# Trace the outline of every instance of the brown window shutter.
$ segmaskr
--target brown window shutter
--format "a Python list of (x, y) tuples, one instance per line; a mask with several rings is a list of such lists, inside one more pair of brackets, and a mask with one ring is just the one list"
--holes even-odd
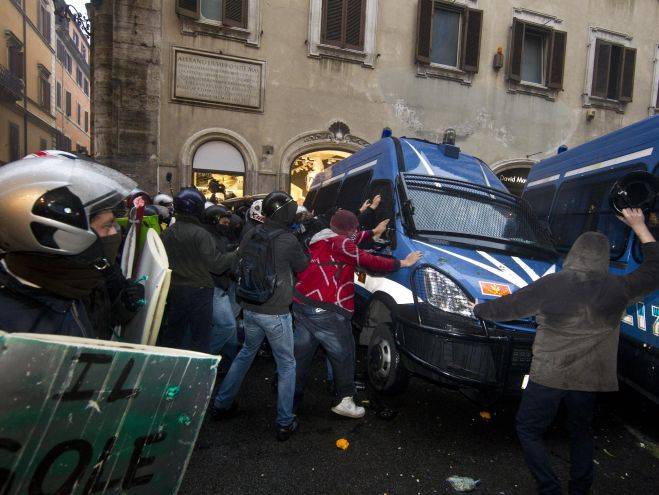
[(430, 53), (432, 42), (432, 25), (434, 9), (434, 4), (433, 0), (419, 0), (418, 18), (417, 27), (417, 37), (416, 60), (421, 63), (430, 64)]
[(562, 89), (563, 87), (564, 71), (566, 48), (567, 33), (560, 31), (552, 31), (549, 58), (547, 78), (547, 87), (554, 89)]
[(363, 47), (364, 20), (365, 16), (365, 0), (345, 0), (346, 6), (345, 42), (345, 46), (349, 48), (362, 49)]
[(200, 0), (176, 0), (176, 13), (189, 18), (196, 19), (200, 19)]
[(632, 100), (634, 84), (634, 78), (636, 54), (636, 49), (630, 48), (624, 48), (624, 54), (623, 65), (621, 73), (621, 80), (619, 101), (626, 102), (631, 102)]
[(324, 43), (342, 46), (343, 36), (343, 14), (344, 0), (324, 0), (323, 5), (322, 34), (322, 38)]
[(471, 9), (467, 9), (465, 13), (465, 22), (464, 31), (465, 35), (463, 39), (462, 56), (462, 60), (461, 67), (464, 71), (469, 72), (477, 73), (479, 65), (480, 44), (481, 38), (483, 13), (481, 10)]
[(510, 60), (508, 68), (508, 78), (515, 81), (521, 81), (522, 53), (524, 40), (525, 26), (524, 22), (515, 18), (513, 22), (511, 39)]
[(611, 45), (607, 43), (597, 40), (595, 50), (595, 56), (593, 70), (593, 77), (591, 95), (597, 97), (606, 98), (608, 90), (608, 82), (610, 61), (611, 49)]
[(222, 23), (227, 26), (246, 28), (247, 24), (247, 0), (224, 0)]

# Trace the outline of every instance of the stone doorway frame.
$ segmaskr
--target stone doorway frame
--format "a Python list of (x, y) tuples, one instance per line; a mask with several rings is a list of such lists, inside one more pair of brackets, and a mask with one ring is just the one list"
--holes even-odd
[(245, 166), (244, 178), (245, 176), (244, 193), (251, 191), (254, 183), (258, 160), (255, 151), (249, 143), (244, 137), (237, 133), (228, 129), (220, 128), (208, 128), (199, 131), (188, 137), (181, 148), (179, 160), (179, 187), (184, 187), (192, 183), (193, 173), (193, 161), (195, 153), (200, 146), (210, 141), (222, 141), (232, 145), (239, 151), (243, 158)]
[(494, 163), (490, 165), (491, 170), (495, 173), (495, 175), (502, 172), (510, 169), (527, 167), (530, 169), (539, 161), (531, 159), (525, 157), (526, 158), (518, 158), (501, 160)]
[(349, 133), (344, 135), (328, 130), (319, 130), (300, 134), (290, 140), (285, 146), (281, 155), (279, 170), (279, 187), (285, 191), (290, 191), (290, 175), (291, 167), (295, 160), (302, 155), (316, 151), (329, 150), (334, 150), (354, 153), (364, 148), (371, 143), (359, 137)]

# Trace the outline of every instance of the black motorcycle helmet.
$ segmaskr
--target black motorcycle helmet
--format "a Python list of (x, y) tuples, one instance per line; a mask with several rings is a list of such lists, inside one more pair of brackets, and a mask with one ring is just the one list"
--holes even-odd
[(297, 204), (293, 198), (287, 193), (280, 191), (274, 191), (266, 196), (263, 201), (262, 212), (265, 217), (280, 223), (287, 225), (293, 224), (297, 210)]
[(206, 200), (202, 193), (193, 187), (182, 188), (174, 199), (174, 210), (176, 214), (181, 214), (194, 216), (200, 218), (204, 212), (204, 205)]
[(231, 217), (231, 213), (223, 206), (219, 205), (208, 206), (205, 211), (202, 220), (205, 224), (214, 225), (218, 224), (220, 219), (224, 217)]
[(650, 173), (641, 171), (630, 173), (615, 183), (612, 188), (609, 199), (610, 205), (619, 215), (624, 208), (639, 208), (646, 214), (653, 211), (657, 196), (659, 195), (659, 179)]

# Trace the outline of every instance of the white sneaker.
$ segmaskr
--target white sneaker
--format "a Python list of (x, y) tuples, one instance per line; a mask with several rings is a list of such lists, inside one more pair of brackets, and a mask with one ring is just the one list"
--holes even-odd
[(333, 412), (339, 415), (352, 418), (362, 418), (365, 414), (365, 409), (355, 404), (352, 397), (344, 397), (341, 402), (337, 405), (331, 408)]

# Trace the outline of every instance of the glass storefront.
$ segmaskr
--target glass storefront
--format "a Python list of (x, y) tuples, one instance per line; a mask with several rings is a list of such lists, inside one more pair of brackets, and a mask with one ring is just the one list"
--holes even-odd
[(229, 143), (215, 140), (204, 143), (196, 151), (193, 159), (192, 184), (200, 190), (209, 200), (218, 201), (243, 196), (245, 191), (245, 170), (244, 159), (239, 150)]

